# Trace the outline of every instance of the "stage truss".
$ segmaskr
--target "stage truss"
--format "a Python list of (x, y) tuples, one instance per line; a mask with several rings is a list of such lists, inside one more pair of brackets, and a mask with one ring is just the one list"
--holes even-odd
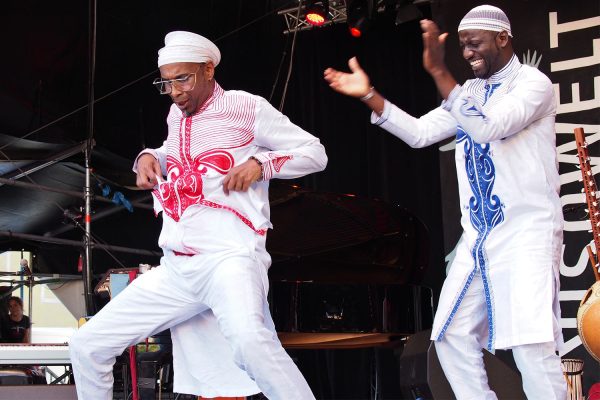
[[(308, 23), (305, 19), (305, 15), (306, 3), (302, 0), (299, 5), (300, 9), (298, 13), (298, 7), (295, 7), (279, 11), (277, 15), (283, 15), (287, 28), (283, 33), (286, 34), (292, 33), (296, 31), (303, 31), (312, 29), (316, 27)], [(344, 23), (347, 21), (346, 4), (346, 0), (339, 0), (335, 1), (330, 1), (329, 6), (329, 17), (324, 24), (319, 27), (324, 27), (336, 23)]]

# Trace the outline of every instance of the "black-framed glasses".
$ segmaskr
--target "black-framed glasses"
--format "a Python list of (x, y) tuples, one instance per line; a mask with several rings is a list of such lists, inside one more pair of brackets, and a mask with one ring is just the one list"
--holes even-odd
[(166, 80), (161, 78), (157, 78), (153, 81), (153, 85), (156, 87), (160, 94), (170, 94), (175, 86), (177, 90), (184, 92), (188, 92), (193, 90), (195, 86), (196, 82), (196, 75), (200, 68), (200, 65), (196, 71), (197, 72), (186, 74), (177, 78)]

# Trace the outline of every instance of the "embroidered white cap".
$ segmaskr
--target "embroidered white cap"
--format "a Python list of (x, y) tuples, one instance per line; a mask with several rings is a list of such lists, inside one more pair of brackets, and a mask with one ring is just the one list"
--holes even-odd
[(504, 12), (500, 8), (489, 5), (482, 5), (474, 8), (467, 13), (460, 22), (458, 29), (459, 32), (465, 30), (483, 30), (499, 32), (503, 31), (507, 31), (508, 35), (512, 37), (510, 21)]

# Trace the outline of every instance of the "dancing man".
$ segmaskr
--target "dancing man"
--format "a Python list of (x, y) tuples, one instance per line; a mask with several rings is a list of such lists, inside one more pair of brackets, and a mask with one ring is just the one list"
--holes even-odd
[(295, 178), (325, 169), (327, 157), (319, 140), (292, 123), (263, 98), (241, 91), (226, 91), (214, 81), (215, 69), (221, 58), (219, 49), (211, 41), (195, 33), (176, 31), (165, 35), (165, 47), (159, 50), (158, 63), (161, 76), (153, 82), (161, 94), (169, 94), (173, 102), (167, 118), (168, 135), (162, 147), (142, 151), (134, 164), (139, 188), (153, 189), (156, 213), (162, 212), (164, 225), (158, 241), (164, 253), (159, 266), (137, 278), (76, 333), (70, 341), (71, 356), (79, 399), (112, 399), (113, 365), (116, 357), (127, 347), (170, 327), (173, 344), (174, 391), (207, 397), (228, 396), (246, 396), (261, 392), (271, 399), (314, 399), (311, 389), (278, 340), (267, 302), (268, 282), (267, 272), (271, 259), (265, 249), (266, 232), (271, 227), (268, 194), (269, 180), (273, 178)]
[(443, 286), (433, 326), (432, 335), (441, 365), (457, 399), (496, 399), (495, 393), (490, 390), (482, 358), (482, 349), (511, 349), (522, 376), (524, 392), (529, 399), (566, 399), (566, 385), (557, 351), (562, 342), (558, 296), (563, 221), (559, 190), (560, 186), (554, 133), (555, 101), (551, 81), (537, 69), (520, 63), (513, 51), (510, 23), (503, 10), (485, 4), (469, 11), (460, 22), (458, 32), (462, 54), (476, 77), (459, 86), (444, 63), (444, 45), (448, 33), (440, 34), (437, 25), (429, 20), (421, 21), (424, 46), (423, 63), (444, 99), (441, 106), (417, 119), (388, 102), (370, 85), (368, 77), (354, 58), (349, 61), (350, 74), (327, 68), (324, 75), (331, 87), (338, 92), (361, 99), (373, 110), (372, 121), (413, 147), (423, 147), (456, 136), (456, 162), (462, 218), (463, 235), (456, 249), (456, 255)]

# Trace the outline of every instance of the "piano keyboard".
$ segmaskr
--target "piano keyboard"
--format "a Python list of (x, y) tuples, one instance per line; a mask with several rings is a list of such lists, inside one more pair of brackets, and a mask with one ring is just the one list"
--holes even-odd
[(0, 344), (0, 364), (9, 365), (21, 364), (28, 365), (61, 365), (70, 364), (69, 349), (67, 344)]

